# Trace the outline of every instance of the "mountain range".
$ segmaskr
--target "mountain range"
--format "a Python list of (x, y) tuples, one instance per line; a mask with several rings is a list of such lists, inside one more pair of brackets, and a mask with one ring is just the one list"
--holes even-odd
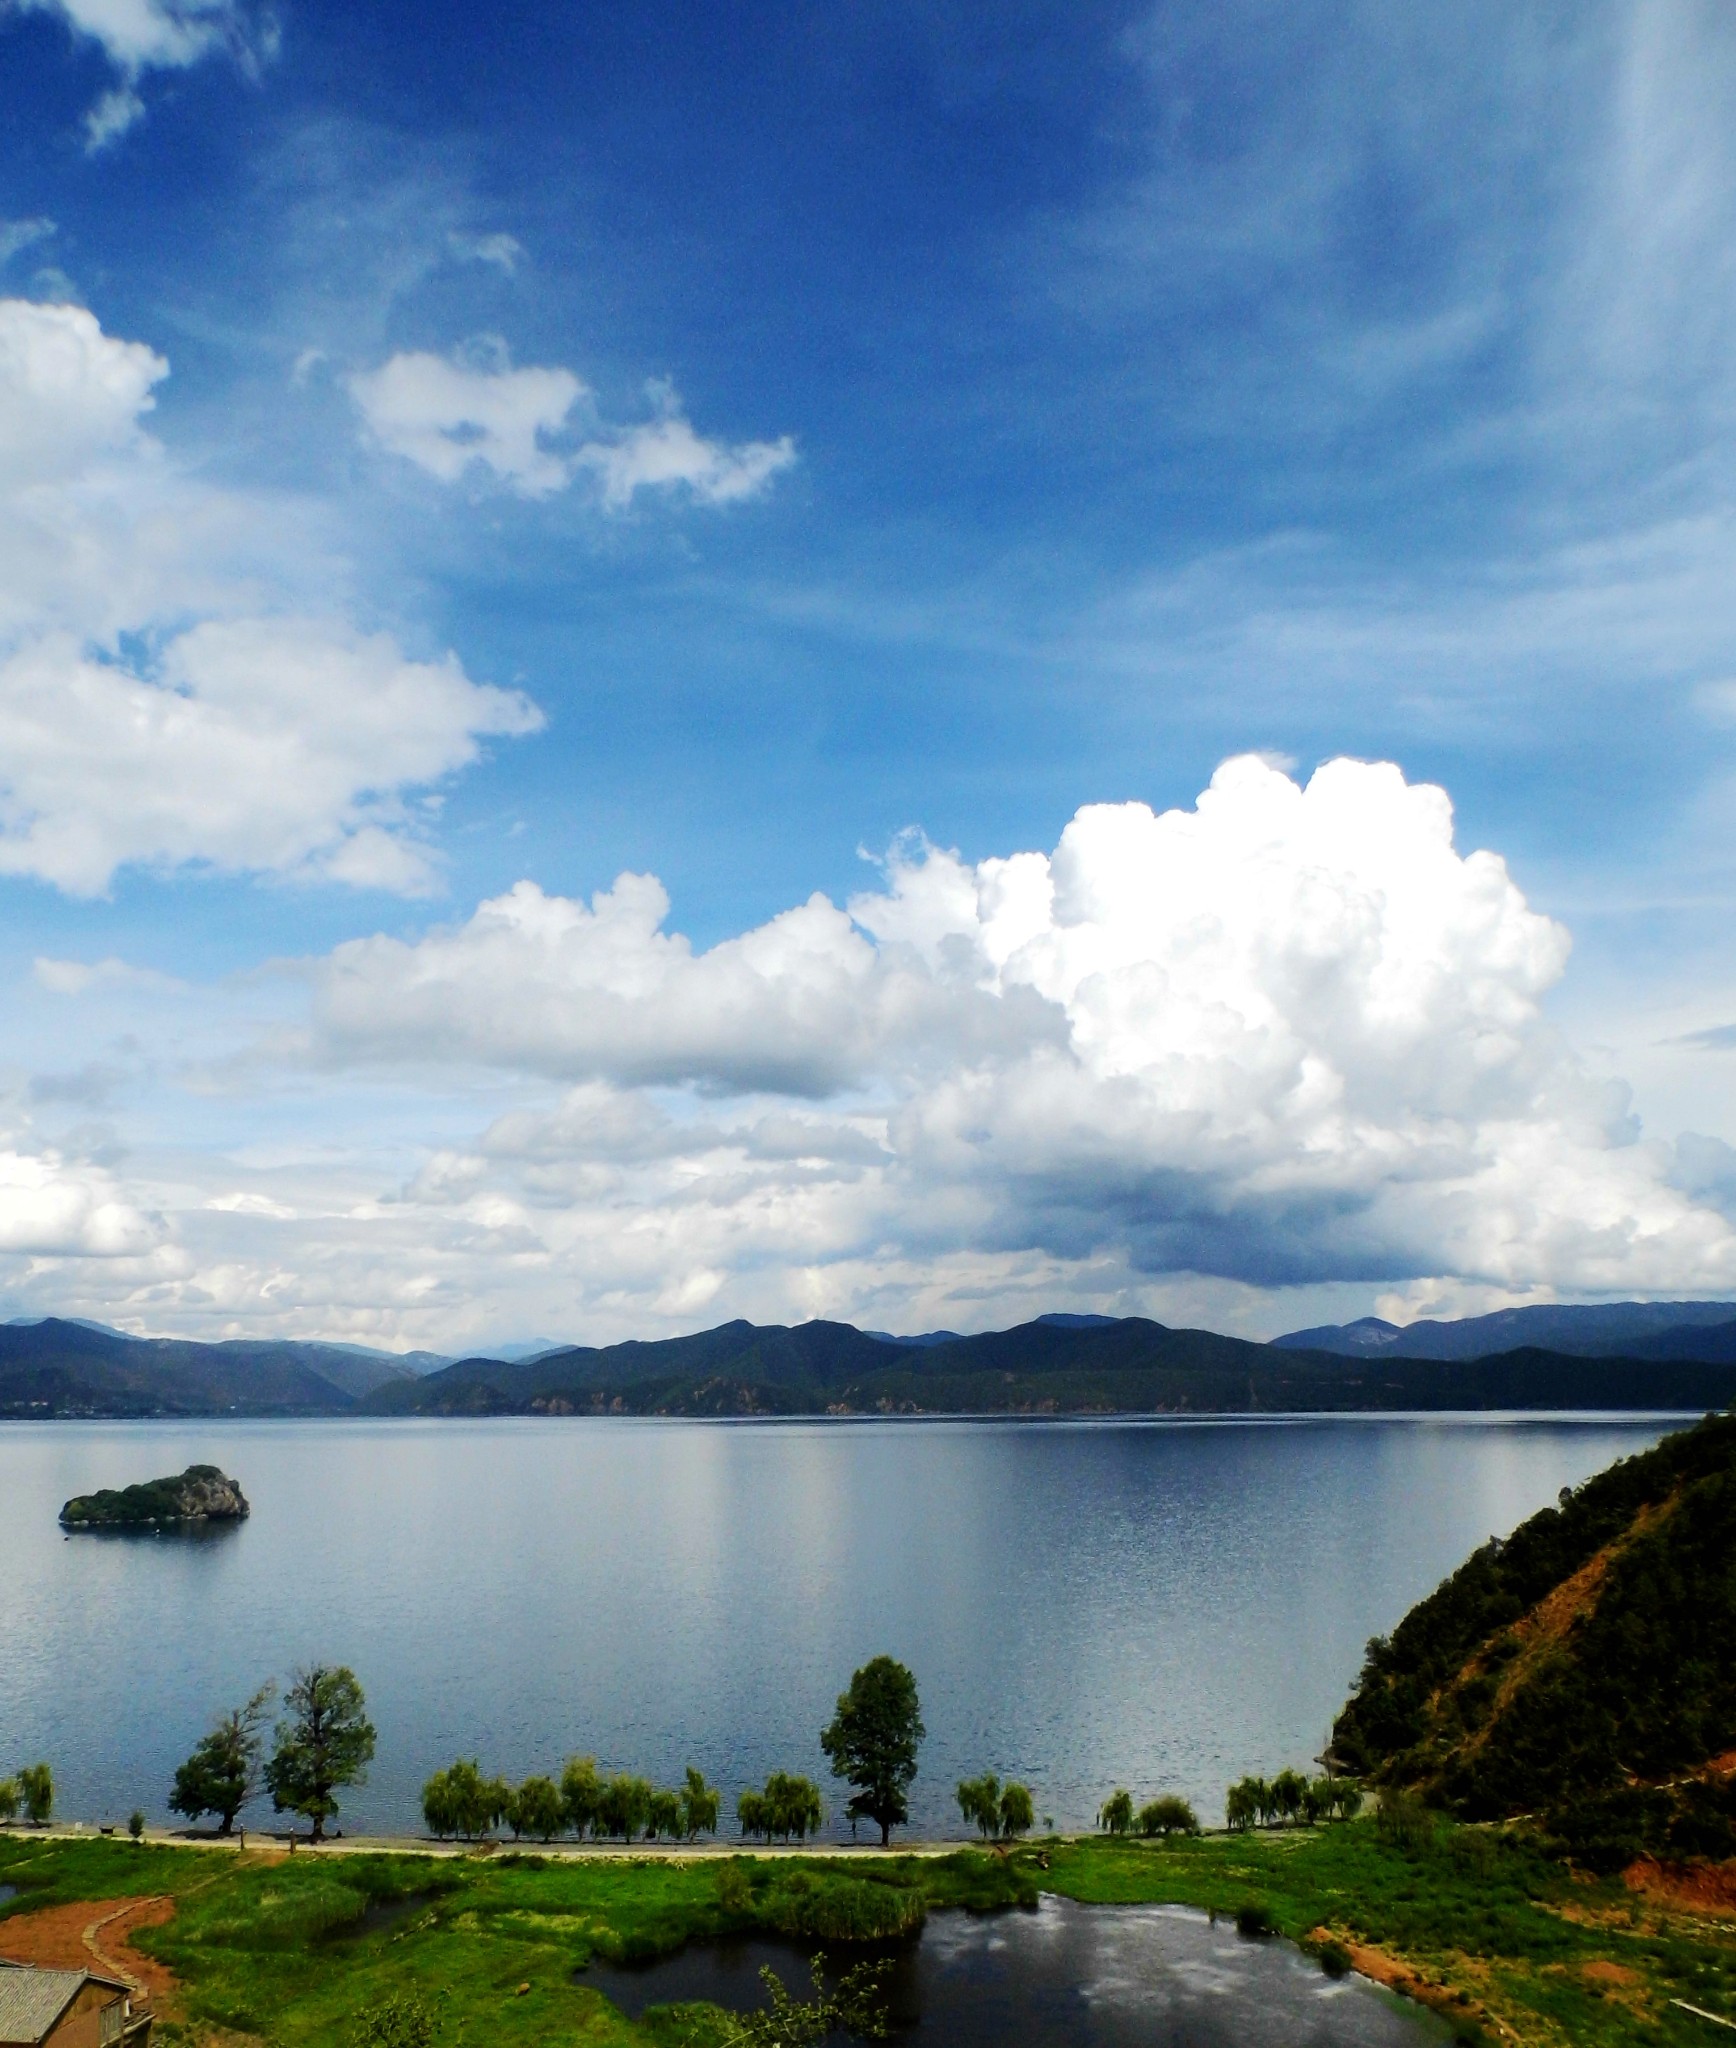
[[(1534, 1309), (1404, 1330), (1373, 1321), (1292, 1334), (1271, 1345), (1134, 1318), (1050, 1314), (1008, 1330), (963, 1336), (941, 1330), (903, 1339), (822, 1320), (792, 1327), (733, 1322), (695, 1335), (598, 1347), (558, 1346), (517, 1357), (401, 1356), (344, 1345), (288, 1341), (145, 1339), (71, 1319), (0, 1325), (0, 1418), (238, 1414), (556, 1414), (783, 1415), (1315, 1412), (1539, 1408), (1707, 1410), (1736, 1400), (1736, 1304), (1629, 1304), (1580, 1310)], [(1560, 1329), (1564, 1342), (1536, 1341)]]

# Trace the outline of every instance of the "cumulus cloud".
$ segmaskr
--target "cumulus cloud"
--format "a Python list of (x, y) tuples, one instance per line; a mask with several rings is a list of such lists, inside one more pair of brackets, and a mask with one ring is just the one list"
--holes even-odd
[(658, 416), (635, 426), (611, 430), (597, 420), (591, 388), (566, 368), (513, 367), (504, 345), (492, 338), (450, 359), (424, 352), (398, 353), (377, 369), (352, 375), (348, 385), (372, 441), (449, 485), (481, 470), (527, 499), (546, 497), (588, 473), (596, 478), (604, 507), (623, 512), (642, 490), (683, 491), (699, 504), (724, 505), (753, 497), (796, 458), (792, 439), (727, 444), (697, 434), (667, 384), (650, 388)]
[(20, 1150), (15, 1136), (0, 1140), (0, 1253), (41, 1258), (119, 1258), (147, 1253), (163, 1234), (160, 1222), (142, 1214), (117, 1190), (109, 1174), (97, 1167), (68, 1162), (52, 1150)]
[(430, 886), (431, 860), (403, 798), (475, 760), (482, 738), (534, 730), (540, 715), (520, 694), (473, 684), (454, 659), (413, 661), (388, 634), (361, 634), (342, 619), (261, 608), (261, 576), (222, 564), (236, 531), (261, 522), (250, 508), (180, 476), (143, 424), (169, 366), (153, 349), (108, 335), (82, 307), (0, 299), (0, 873), (33, 874), (77, 895), (102, 893), (123, 864), (203, 865), (314, 876), (413, 893)]
[[(328, 1061), (443, 1059), (568, 1078), (580, 1091), (543, 1124), (520, 1115), (435, 1174), (444, 1198), (518, 1220), (543, 1246), (600, 1230), (628, 1203), (637, 1252), (736, 1274), (756, 1264), (957, 1257), (1103, 1263), (1138, 1274), (1200, 1273), (1258, 1285), (1448, 1277), (1507, 1290), (1716, 1289), (1736, 1281), (1736, 1237), (1722, 1217), (1671, 1183), (1669, 1160), (1639, 1140), (1622, 1101), (1588, 1079), (1540, 1010), (1568, 957), (1567, 933), (1530, 909), (1496, 854), (1455, 850), (1448, 798), (1387, 766), (1336, 760), (1301, 785), (1265, 760), (1229, 761), (1191, 811), (1102, 804), (1079, 811), (1054, 850), (970, 864), (917, 844), (894, 854), (885, 885), (842, 910), (821, 897), (703, 953), (664, 929), (668, 900), (652, 877), (624, 877), (587, 907), (524, 885), (413, 945), (380, 937), (340, 947), (316, 972), (316, 1049)], [(763, 1142), (764, 1111), (701, 1121), (643, 1108), (645, 1088), (790, 1099), (775, 1146)]]
[(216, 52), (226, 52), (250, 73), (275, 52), (278, 34), (270, 14), (250, 12), (239, 0), (18, 0), (25, 9), (58, 17), (76, 36), (97, 44), (120, 75), (121, 82), (101, 96), (85, 116), (86, 150), (94, 155), (128, 130), (146, 111), (136, 85), (146, 71), (186, 69)]
[(512, 275), (525, 254), (524, 246), (511, 234), (500, 231), (479, 234), (451, 230), (447, 237), (447, 246), (455, 260), (462, 262), (479, 262), (499, 269), (508, 276)]

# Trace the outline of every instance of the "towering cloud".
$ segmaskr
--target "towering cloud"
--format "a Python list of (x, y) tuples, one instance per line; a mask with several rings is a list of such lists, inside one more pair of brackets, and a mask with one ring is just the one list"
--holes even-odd
[[(1448, 798), (1387, 766), (1335, 760), (1302, 785), (1260, 759), (1227, 762), (1193, 810), (1155, 814), (1142, 804), (1088, 806), (1052, 851), (981, 862), (914, 845), (888, 864), (886, 887), (840, 910), (822, 897), (702, 954), (664, 929), (668, 901), (653, 878), (625, 876), (587, 907), (522, 884), (460, 926), (412, 944), (381, 937), (343, 946), (316, 971), (317, 1053), (333, 1063), (440, 1059), (565, 1078), (579, 1086), (566, 1112), (509, 1119), (468, 1162), (448, 1158), (435, 1177), (444, 1191), (503, 1189), (530, 1163), (545, 1207), (567, 1161), (578, 1199), (586, 1168), (632, 1168), (657, 1227), (715, 1262), (730, 1237), (738, 1257), (766, 1260), (799, 1243), (805, 1260), (1035, 1251), (1064, 1262), (1104, 1258), (1146, 1273), (1188, 1271), (1263, 1283), (1449, 1275), (1509, 1288), (1726, 1287), (1736, 1278), (1736, 1239), (1722, 1217), (1681, 1195), (1608, 1092), (1588, 1079), (1539, 1009), (1567, 959), (1567, 934), (1529, 908), (1497, 855), (1455, 850)], [(646, 1123), (620, 1109), (621, 1091), (676, 1090)], [(731, 1115), (670, 1111), (682, 1092), (740, 1101)], [(787, 1099), (768, 1147), (765, 1096)], [(642, 1180), (650, 1157), (668, 1169), (660, 1193)]]

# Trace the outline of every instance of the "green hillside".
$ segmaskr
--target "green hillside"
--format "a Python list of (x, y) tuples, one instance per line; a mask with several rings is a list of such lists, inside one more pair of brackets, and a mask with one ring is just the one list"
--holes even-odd
[(1475, 1554), (1386, 1638), (1371, 1642), (1360, 1682), (1334, 1729), (1333, 1752), (1344, 1765), (1388, 1786), (1405, 1786), (1469, 1819), (1531, 1817), (1562, 1847), (1590, 1863), (1611, 1868), (1644, 1850), (1672, 1857), (1736, 1855), (1736, 1417), (1719, 1414), (1610, 1469)]

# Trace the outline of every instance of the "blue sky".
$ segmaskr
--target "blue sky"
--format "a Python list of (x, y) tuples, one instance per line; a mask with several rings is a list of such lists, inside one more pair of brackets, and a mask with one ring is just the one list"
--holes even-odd
[[(1543, 10), (1221, 6), (457, 10), (42, 0), (0, 10), (0, 553), (0, 886), (8, 933), (0, 1291), (19, 1313), (66, 1307), (141, 1328), (344, 1335), (453, 1349), (520, 1336), (656, 1334), (740, 1313), (978, 1327), (1050, 1307), (1111, 1307), (1267, 1332), (1329, 1313), (1732, 1288), (1732, 842), (1736, 26), (1710, 3)], [(1012, 856), (1055, 856), (1014, 937), (994, 907)], [(1249, 756), (1210, 823), (1144, 829), (1130, 805), (1187, 817), (1223, 762)], [(659, 878), (667, 910), (584, 910), (623, 872)], [(1500, 902), (1475, 850), (1505, 859)]]

